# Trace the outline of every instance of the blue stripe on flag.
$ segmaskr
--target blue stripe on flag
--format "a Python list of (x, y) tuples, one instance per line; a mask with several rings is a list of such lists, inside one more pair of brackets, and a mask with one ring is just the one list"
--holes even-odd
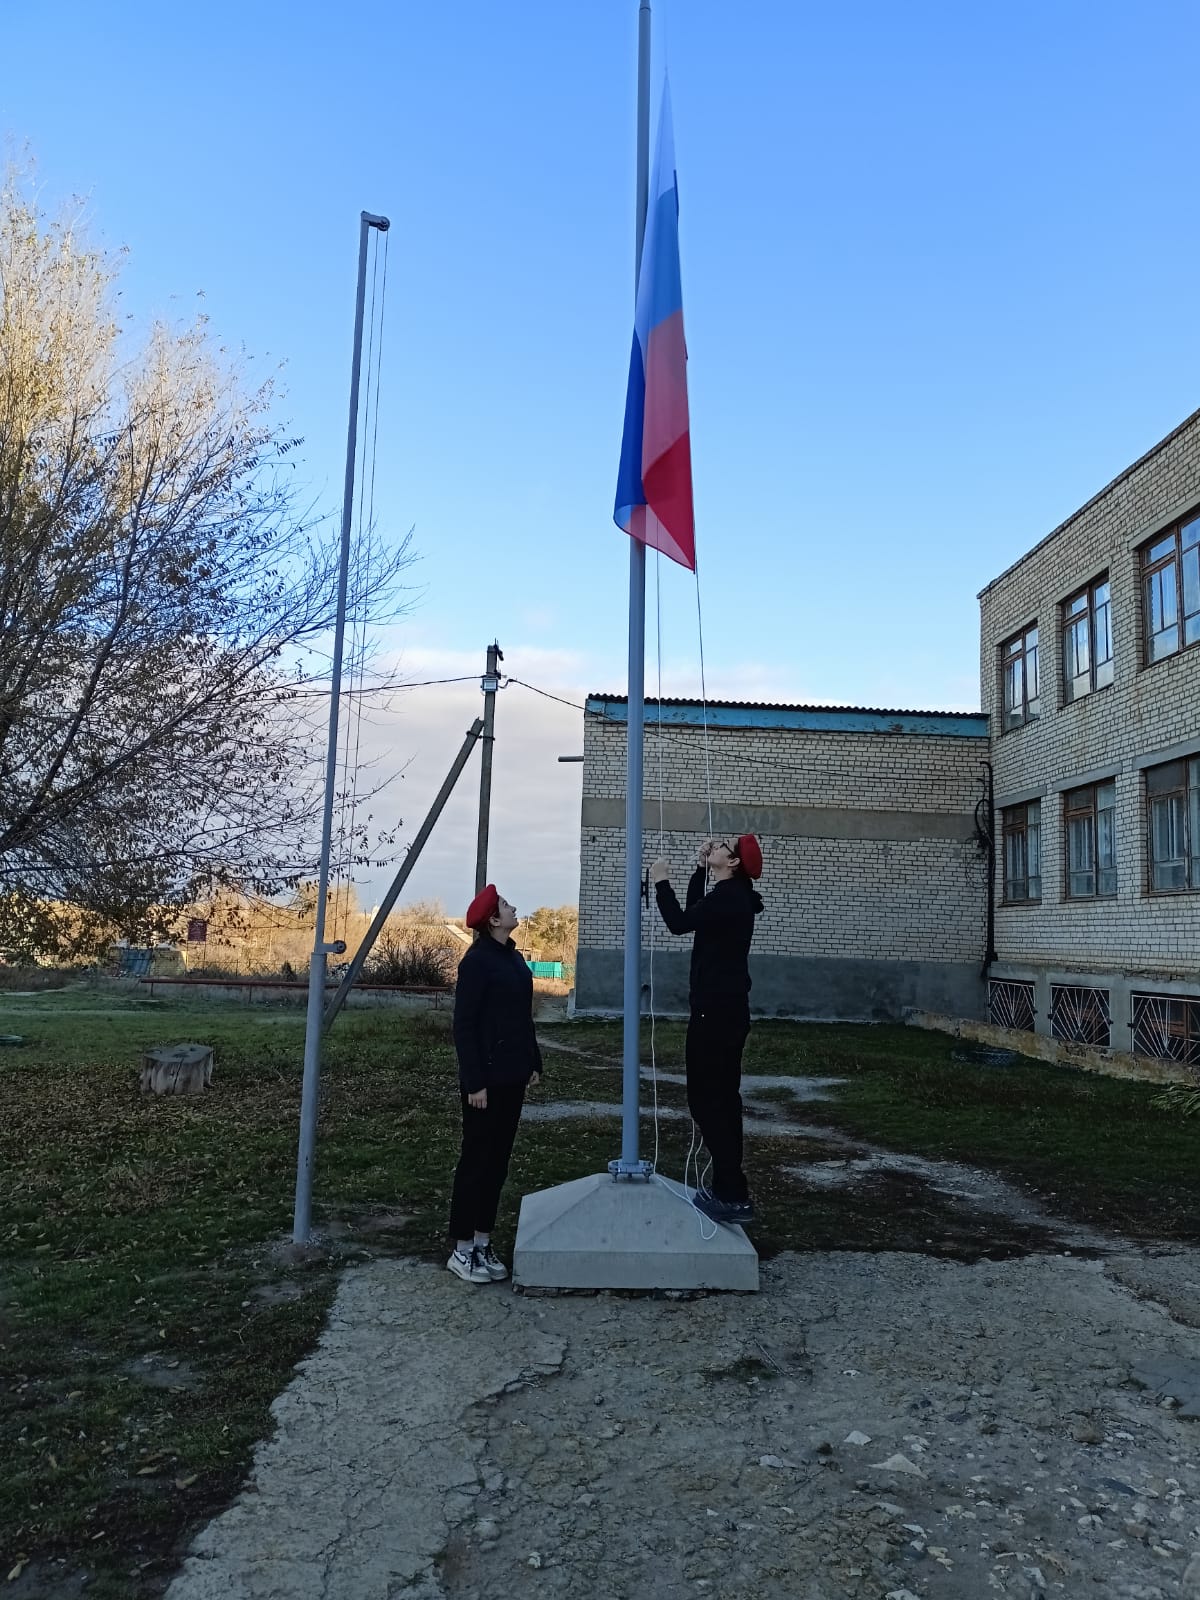
[(614, 518), (618, 526), (628, 533), (634, 508), (646, 504), (642, 480), (643, 429), (645, 404), (645, 378), (643, 353), (635, 331), (632, 344)]

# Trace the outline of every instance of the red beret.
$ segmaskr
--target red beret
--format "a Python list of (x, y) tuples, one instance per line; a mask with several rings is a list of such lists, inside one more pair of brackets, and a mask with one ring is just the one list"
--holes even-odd
[(753, 834), (743, 834), (737, 840), (737, 854), (743, 871), (752, 879), (760, 878), (763, 867), (763, 860), (761, 848), (757, 839)]
[(491, 917), (498, 913), (498, 893), (494, 884), (487, 884), (470, 903), (465, 916), (465, 921), (468, 928), (479, 930), (486, 926)]

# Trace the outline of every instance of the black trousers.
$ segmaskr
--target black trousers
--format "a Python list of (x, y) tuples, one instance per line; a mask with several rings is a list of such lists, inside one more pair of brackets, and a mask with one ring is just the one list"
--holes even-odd
[(461, 1150), (454, 1180), (450, 1216), (450, 1233), (453, 1240), (471, 1239), (476, 1231), (490, 1232), (495, 1223), (500, 1195), (507, 1176), (510, 1157), (521, 1117), (526, 1087), (524, 1083), (488, 1085), (486, 1109), (471, 1107), (466, 1092), (461, 1093), (463, 1127)]
[(750, 1025), (748, 1007), (691, 1010), (686, 1037), (686, 1076), (689, 1108), (712, 1158), (712, 1190), (719, 1199), (740, 1203), (749, 1198), (749, 1188), (743, 1168), (743, 1111), (740, 1093), (742, 1055)]

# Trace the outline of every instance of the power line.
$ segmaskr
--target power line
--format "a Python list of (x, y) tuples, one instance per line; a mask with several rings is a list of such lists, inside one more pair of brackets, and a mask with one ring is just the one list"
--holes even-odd
[(576, 710), (586, 710), (586, 706), (547, 691), (518, 678), (509, 677), (504, 680), (504, 687), (512, 685), (523, 687), (538, 695)]
[[(461, 676), (418, 681), (398, 680), (341, 692), (349, 697), (364, 696), (383, 693), (392, 693), (410, 689), (478, 681), (480, 674), (476, 672)], [(285, 692), (309, 698), (327, 697), (331, 691), (328, 687), (310, 687), (306, 685), (295, 686), (283, 685)]]
[[(502, 687), (515, 686), (524, 688), (541, 697), (576, 711), (582, 711), (592, 721), (615, 727), (624, 726), (623, 719), (588, 709), (584, 703), (574, 701), (521, 679), (512, 676), (504, 678)], [(737, 764), (743, 768), (751, 768), (765, 774), (808, 774), (809, 770), (801, 763), (766, 759), (747, 750), (736, 751)], [(699, 727), (692, 729), (657, 722), (646, 725), (646, 737), (677, 741), (692, 750), (696, 744), (695, 733), (702, 733)], [(461, 677), (382, 685), (364, 690), (364, 694), (478, 681), (478, 674), (469, 674)], [(313, 694), (328, 693), (328, 690), (314, 690)]]
[(419, 681), (404, 681), (373, 687), (362, 692), (366, 693), (375, 693), (384, 690), (396, 690), (477, 681), (481, 675), (477, 672), (461, 676)]

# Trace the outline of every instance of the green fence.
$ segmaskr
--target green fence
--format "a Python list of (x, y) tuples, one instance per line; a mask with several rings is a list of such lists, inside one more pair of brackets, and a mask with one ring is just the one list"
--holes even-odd
[(561, 961), (542, 961), (526, 960), (528, 965), (534, 977), (562, 980), (569, 980), (573, 974), (573, 967)]

